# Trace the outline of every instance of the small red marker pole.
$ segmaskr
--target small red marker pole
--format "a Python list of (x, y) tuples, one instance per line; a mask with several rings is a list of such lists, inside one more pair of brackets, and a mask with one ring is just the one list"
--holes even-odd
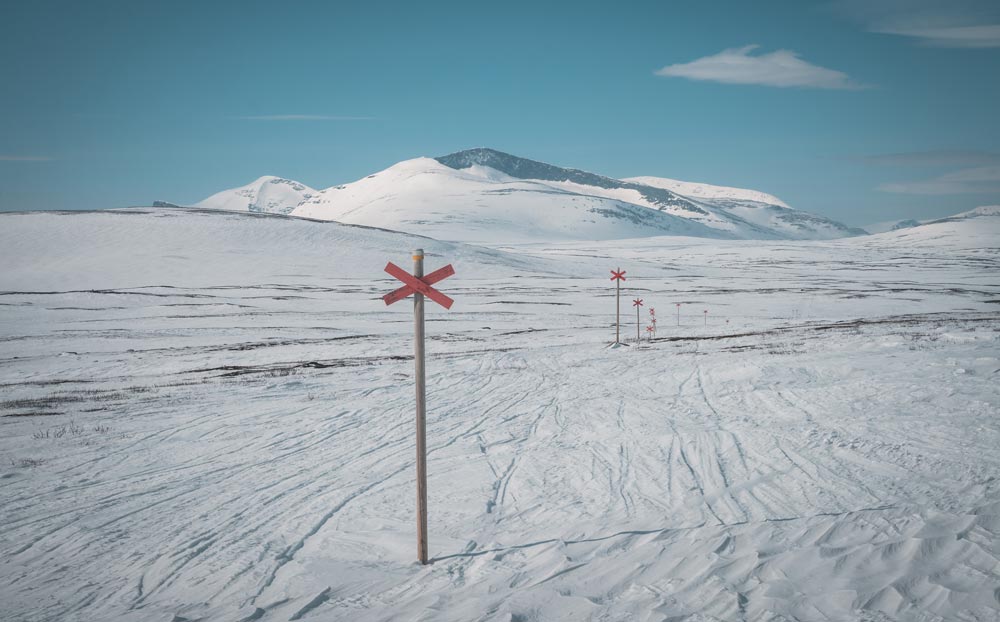
[(677, 326), (680, 326), (680, 311), (681, 303), (676, 303), (677, 311)]
[(637, 344), (640, 340), (640, 312), (639, 307), (643, 306), (643, 300), (638, 298), (633, 300), (633, 305), (636, 309), (637, 319)]
[(704, 313), (704, 323), (706, 327), (707, 325), (707, 318), (708, 310), (704, 310), (703, 315)]
[(449, 310), (453, 303), (451, 298), (430, 286), (454, 274), (454, 269), (450, 264), (425, 276), (423, 272), (424, 249), (418, 249), (413, 252), (414, 270), (413, 276), (389, 261), (384, 271), (403, 282), (403, 286), (384, 296), (383, 300), (387, 306), (405, 298), (412, 294), (414, 298), (414, 327), (415, 331), (414, 348), (415, 372), (417, 503), (417, 532), (418, 558), (421, 564), (428, 564), (427, 508), (426, 456), (426, 397), (425, 364), (424, 313), (424, 298), (427, 297)]
[(615, 344), (620, 344), (620, 282), (626, 280), (625, 275), (626, 272), (620, 269), (620, 267), (616, 270), (611, 270), (612, 275), (611, 280), (616, 282), (616, 335)]

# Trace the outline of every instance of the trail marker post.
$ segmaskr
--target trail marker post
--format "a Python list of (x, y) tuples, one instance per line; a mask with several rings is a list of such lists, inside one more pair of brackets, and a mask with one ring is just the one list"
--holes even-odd
[(456, 273), (450, 264), (425, 276), (423, 272), (424, 249), (418, 249), (413, 252), (414, 271), (413, 276), (389, 261), (384, 271), (401, 281), (405, 285), (382, 297), (387, 306), (412, 295), (414, 296), (414, 325), (415, 337), (414, 341), (416, 417), (417, 520), (417, 540), (418, 558), (421, 564), (428, 564), (426, 459), (426, 396), (424, 320), (424, 298), (427, 297), (449, 310), (454, 301), (449, 297), (430, 286)]
[(638, 298), (633, 300), (633, 305), (636, 309), (637, 321), (637, 343), (641, 342), (640, 341), (640, 311), (639, 307), (643, 306), (643, 300)]
[(706, 327), (707, 325), (707, 320), (708, 310), (704, 310), (703, 312), (704, 316), (704, 323)]
[(649, 333), (648, 338), (651, 342), (651, 340), (655, 331), (655, 326), (649, 324), (646, 328), (647, 333)]
[(650, 306), (649, 311), (650, 319), (653, 330), (652, 331), (655, 337), (655, 332), (657, 319), (655, 313), (655, 308), (651, 307)]
[(676, 303), (677, 311), (677, 326), (680, 326), (680, 311), (681, 303)]
[(611, 280), (616, 282), (616, 337), (615, 344), (620, 344), (620, 282), (626, 280), (625, 273), (627, 273), (619, 268), (616, 270), (611, 270), (612, 275)]

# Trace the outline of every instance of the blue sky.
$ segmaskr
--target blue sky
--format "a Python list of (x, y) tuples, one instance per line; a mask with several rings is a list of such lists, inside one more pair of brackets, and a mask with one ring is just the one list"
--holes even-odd
[(321, 188), (354, 180), (401, 160), (483, 145), (544, 161), (614, 176), (655, 175), (765, 190), (795, 206), (857, 225), (903, 218), (931, 218), (1000, 200), (1000, 2), (919, 0), (744, 2), (364, 2), (41, 2), (7, 2), (0, 39), (0, 209), (85, 209), (147, 204), (157, 198), (186, 204), (270, 173)]

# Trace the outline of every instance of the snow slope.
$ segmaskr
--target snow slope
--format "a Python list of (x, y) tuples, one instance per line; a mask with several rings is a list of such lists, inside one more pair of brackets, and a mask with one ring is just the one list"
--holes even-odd
[(945, 218), (924, 222), (918, 225), (898, 228), (874, 236), (875, 244), (882, 244), (891, 239), (902, 246), (909, 244), (922, 246), (935, 245), (942, 245), (952, 248), (982, 248), (989, 252), (996, 251), (1000, 246), (1000, 206), (982, 206)]
[[(776, 233), (771, 237), (782, 239), (833, 239), (852, 236), (865, 235), (868, 231), (849, 227), (827, 218), (793, 209), (776, 197), (758, 191), (691, 183), (656, 177), (640, 177), (627, 180), (669, 190), (697, 198), (711, 209), (734, 218), (738, 218), (763, 230)], [(745, 238), (762, 237), (749, 235), (741, 235)]]
[(793, 209), (766, 193), (656, 178), (614, 179), (584, 171), (554, 166), (489, 149), (471, 149), (436, 158), (409, 159), (358, 181), (317, 191), (289, 180), (266, 177), (241, 188), (224, 191), (201, 202), (197, 206), (216, 209), (264, 211), (396, 229), (454, 241), (489, 243), (622, 239), (666, 234), (727, 239), (827, 239), (864, 234), (829, 219)]
[(913, 219), (905, 219), (901, 220), (886, 221), (865, 225), (864, 230), (871, 234), (883, 233), (889, 231), (893, 231), (913, 227), (920, 226), (923, 222)]
[[(744, 239), (826, 239), (865, 234), (862, 230), (852, 229), (829, 219), (784, 207), (733, 198), (695, 199), (655, 184), (642, 184), (626, 180), (618, 180), (574, 169), (568, 169), (526, 159), (490, 149), (482, 148), (463, 151), (437, 158), (440, 162), (457, 169), (487, 167), (519, 179), (535, 180), (560, 189), (581, 194), (608, 197), (653, 209), (702, 224), (729, 237)], [(709, 188), (702, 186), (701, 190), (707, 193)], [(659, 235), (655, 231), (646, 235)], [(721, 188), (715, 193), (723, 194)]]
[(458, 170), (429, 157), (405, 161), (353, 183), (326, 189), (296, 208), (294, 215), (312, 218), (362, 224), (418, 233), (441, 239), (486, 243), (620, 239), (640, 236), (669, 234), (705, 237), (730, 237), (725, 233), (676, 215), (649, 209), (623, 199), (537, 181), (516, 179), (489, 167), (473, 166)]
[(236, 211), (244, 211), (286, 214), (291, 213), (298, 205), (316, 195), (317, 191), (296, 181), (272, 176), (264, 176), (244, 186), (219, 192), (195, 204), (195, 207)]
[(660, 177), (648, 176), (641, 176), (637, 177), (625, 178), (622, 181), (666, 189), (681, 195), (695, 199), (722, 199), (763, 203), (791, 209), (788, 205), (773, 195), (754, 190), (683, 181)]
[[(990, 214), (952, 219), (904, 232), (826, 242), (714, 240), (674, 237), (537, 245), (501, 252), (374, 229), (277, 216), (174, 208), (0, 215), (0, 619), (15, 621), (347, 620), (524, 621), (581, 620), (996, 621), (1000, 616), (1000, 312), (1000, 251)], [(429, 250), (428, 270), (453, 261), (458, 273), (439, 285), (457, 301), (450, 311), (427, 305), (430, 566), (415, 564), (411, 305), (384, 306), (379, 296), (396, 286), (381, 270), (388, 258), (405, 267), (415, 244)], [(615, 315), (608, 268), (626, 268), (625, 297), (641, 296), (661, 317), (655, 341), (607, 350)]]

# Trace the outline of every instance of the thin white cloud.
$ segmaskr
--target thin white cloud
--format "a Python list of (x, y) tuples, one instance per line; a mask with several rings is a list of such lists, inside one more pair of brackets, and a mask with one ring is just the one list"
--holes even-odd
[(859, 21), (871, 32), (895, 35), (911, 38), (924, 45), (951, 48), (1000, 48), (1000, 4), (994, 0), (839, 0), (834, 6), (841, 12)]
[(52, 158), (44, 156), (20, 155), (0, 155), (0, 161), (17, 162), (40, 162), (51, 161)]
[(375, 117), (361, 116), (316, 115), (304, 114), (277, 114), (273, 115), (261, 115), (239, 116), (238, 119), (247, 120), (278, 121), (358, 121), (373, 120)]
[(929, 28), (925, 27), (900, 27), (888, 28), (878, 31), (883, 33), (917, 38), (926, 45), (938, 47), (959, 48), (991, 48), (1000, 47), (1000, 23), (995, 25), (938, 27)]
[(1000, 192), (1000, 165), (992, 165), (965, 169), (945, 174), (929, 180), (910, 182), (888, 183), (878, 187), (879, 191), (894, 193), (928, 195), (940, 195)]
[(981, 166), (994, 163), (1000, 163), (1000, 153), (983, 151), (938, 149), (929, 151), (882, 154), (862, 157), (858, 160), (874, 164), (892, 166), (919, 167), (938, 167)]
[(798, 53), (788, 50), (779, 50), (764, 54), (750, 55), (759, 45), (750, 45), (739, 48), (726, 49), (717, 54), (705, 57), (686, 63), (670, 65), (655, 72), (659, 76), (684, 78), (695, 80), (734, 84), (827, 89), (857, 89), (865, 87), (852, 81), (846, 73), (814, 65), (801, 59)]

